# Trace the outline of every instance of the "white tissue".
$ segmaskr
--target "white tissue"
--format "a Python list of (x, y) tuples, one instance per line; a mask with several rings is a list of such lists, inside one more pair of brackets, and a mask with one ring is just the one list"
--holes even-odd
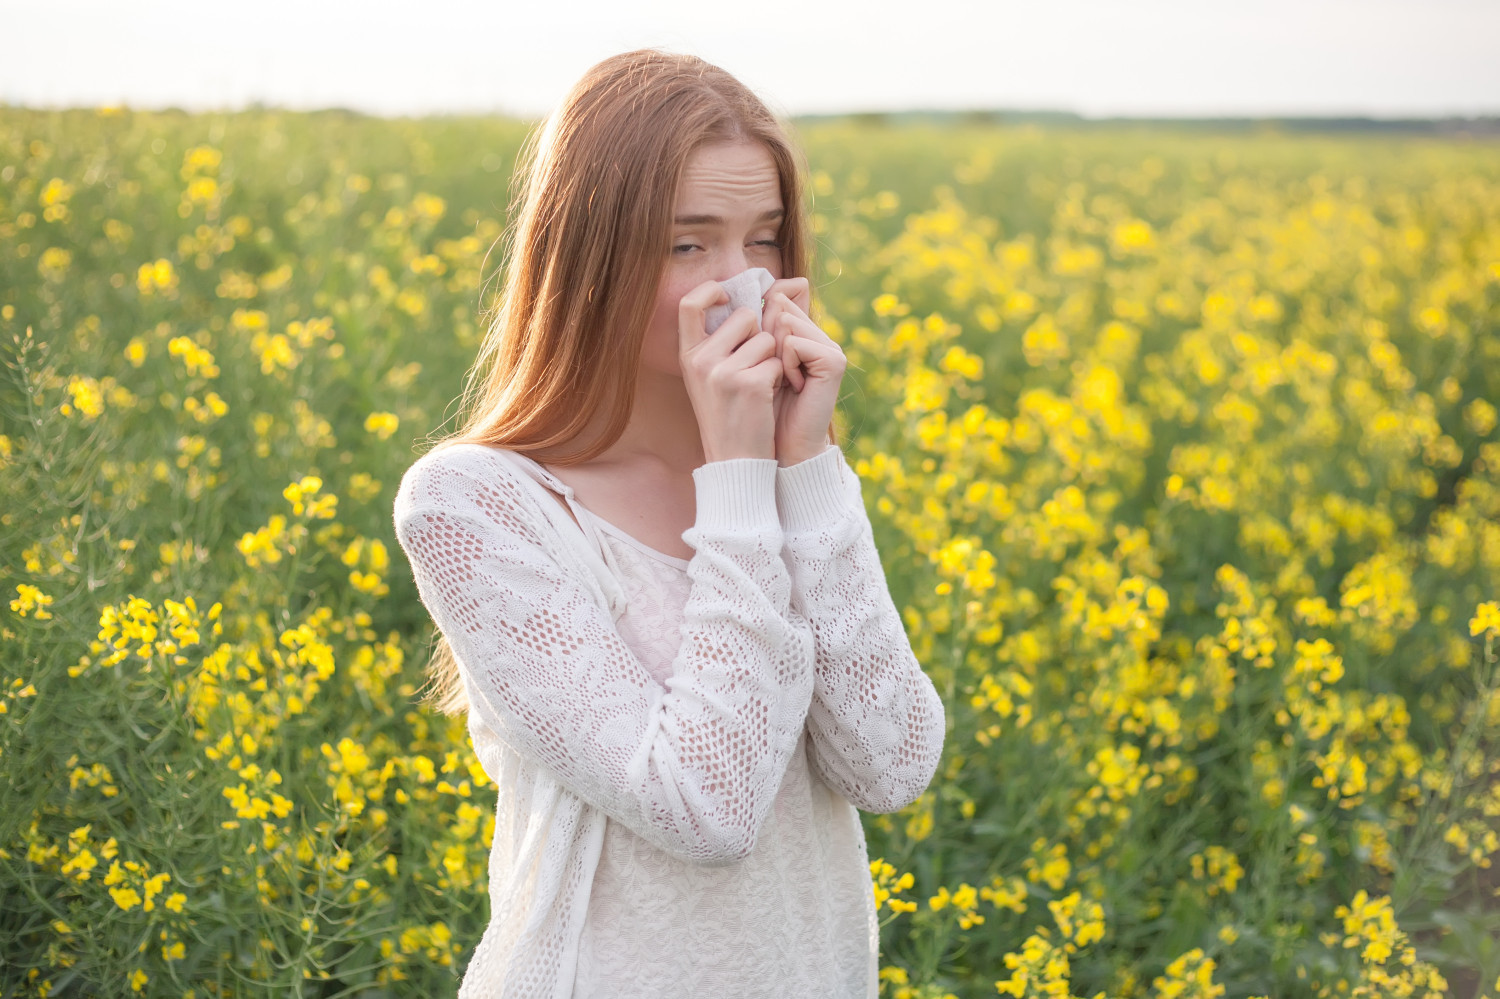
[(749, 269), (720, 283), (730, 297), (728, 304), (709, 307), (705, 315), (705, 330), (711, 335), (736, 309), (743, 307), (753, 308), (759, 320), (762, 311), (763, 297), (775, 280), (767, 269), (758, 267)]

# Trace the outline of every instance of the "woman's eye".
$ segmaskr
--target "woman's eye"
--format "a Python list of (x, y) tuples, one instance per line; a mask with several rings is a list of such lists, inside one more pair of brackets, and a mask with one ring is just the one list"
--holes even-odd
[(782, 244), (778, 241), (773, 239), (755, 241), (754, 245), (755, 245), (778, 250), (782, 248)]
[(695, 249), (701, 248), (694, 244), (677, 244), (672, 247), (673, 253), (682, 254)]

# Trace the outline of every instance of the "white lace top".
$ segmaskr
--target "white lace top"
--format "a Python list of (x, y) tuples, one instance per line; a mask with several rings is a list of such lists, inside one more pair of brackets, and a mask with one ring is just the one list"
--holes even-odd
[[(697, 521), (683, 536), (696, 555), (685, 561), (648, 548), (578, 504), (569, 487), (528, 457), (478, 445), (454, 445), (420, 458), (405, 475), (396, 500), (396, 525), (424, 602), (454, 649), (471, 701), (469, 728), (480, 760), (500, 789), (490, 867), (491, 921), (465, 973), (460, 997), (875, 996), (878, 934), (857, 807), (880, 812), (904, 807), (926, 787), (936, 767), (943, 735), (942, 703), (915, 661), (885, 584), (855, 476), (836, 447), (787, 470), (771, 459), (713, 462), (695, 470)], [(578, 522), (550, 495), (560, 493)]]

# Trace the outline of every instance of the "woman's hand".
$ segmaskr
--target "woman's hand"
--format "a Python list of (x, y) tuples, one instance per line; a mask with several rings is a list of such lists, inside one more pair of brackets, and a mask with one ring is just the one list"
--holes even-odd
[(769, 458), (777, 456), (777, 430), (774, 400), (783, 376), (783, 363), (777, 352), (777, 337), (759, 328), (754, 310), (739, 308), (711, 335), (705, 333), (705, 313), (710, 306), (728, 303), (728, 295), (717, 281), (707, 281), (691, 290), (679, 303), (679, 364), (697, 420), (707, 462), (740, 458)]
[(778, 280), (767, 290), (763, 326), (774, 335), (784, 378), (775, 398), (775, 455), (781, 467), (791, 466), (821, 453), (830, 442), (828, 433), (847, 361), (840, 347), (809, 318), (810, 290), (806, 277)]

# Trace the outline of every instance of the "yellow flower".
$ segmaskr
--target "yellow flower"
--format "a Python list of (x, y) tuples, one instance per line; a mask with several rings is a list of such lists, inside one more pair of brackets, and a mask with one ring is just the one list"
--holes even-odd
[(1208, 893), (1214, 896), (1221, 891), (1232, 894), (1244, 872), (1235, 854), (1220, 846), (1210, 846), (1202, 853), (1193, 855), (1190, 859), (1193, 875), (1196, 880), (1209, 880)]
[(381, 483), (368, 474), (362, 472), (353, 474), (350, 480), (348, 490), (349, 495), (357, 502), (364, 502), (379, 494), (381, 487)]
[(236, 545), (249, 567), (254, 568), (264, 563), (273, 564), (281, 560), (287, 521), (282, 514), (273, 514), (265, 526), (252, 533), (245, 533)]
[(207, 204), (215, 200), (219, 193), (218, 183), (213, 178), (205, 177), (198, 177), (190, 182), (184, 196), (189, 202), (197, 204)]
[(67, 202), (73, 195), (75, 188), (60, 178), (53, 177), (44, 187), (39, 195), (39, 202), (44, 208)]
[(142, 296), (151, 296), (160, 291), (170, 292), (177, 287), (178, 279), (170, 260), (160, 258), (153, 262), (141, 264), (137, 272), (137, 288)]
[(1026, 909), (1027, 890), (1025, 881), (1019, 877), (1003, 878), (996, 875), (991, 881), (990, 885), (980, 888), (978, 892), (980, 898), (990, 902), (998, 908), (1006, 908), (1018, 913), (1024, 913)]
[(1022, 335), (1023, 353), (1028, 364), (1037, 367), (1055, 364), (1068, 355), (1069, 348), (1068, 337), (1057, 325), (1054, 316), (1044, 313), (1035, 320)]
[(959, 374), (971, 381), (976, 381), (983, 376), (983, 359), (966, 351), (960, 347), (955, 345), (950, 347), (939, 363), (939, 367), (944, 371)]
[(1167, 967), (1164, 975), (1153, 980), (1153, 986), (1161, 999), (1213, 999), (1226, 993), (1226, 987), (1212, 982), (1212, 974), (1216, 966), (1213, 959), (1205, 957), (1202, 948), (1194, 948), (1171, 962)]
[(216, 378), (219, 374), (219, 369), (211, 352), (186, 336), (178, 336), (169, 341), (168, 350), (170, 356), (181, 358), (189, 375), (201, 375), (208, 378)]
[(1033, 882), (1044, 882), (1054, 891), (1061, 890), (1071, 872), (1071, 865), (1066, 854), (1066, 846), (1061, 843), (1054, 844), (1042, 856), (1041, 851), (1045, 844), (1045, 840), (1038, 839), (1033, 845), (1033, 852), (1044, 857), (1040, 864), (1035, 856), (1028, 858), (1023, 862), (1028, 879)]
[(63, 404), (60, 408), (63, 415), (71, 415), (76, 408), (88, 421), (96, 418), (103, 413), (103, 395), (99, 382), (88, 376), (71, 376), (67, 388), (71, 402)]
[(399, 427), (399, 418), (394, 414), (387, 412), (372, 412), (364, 422), (364, 429), (368, 432), (375, 434), (379, 440), (387, 440)]
[(289, 370), (295, 367), (300, 359), (297, 353), (292, 349), (290, 340), (283, 334), (268, 334), (264, 332), (257, 332), (252, 336), (251, 347), (260, 359), (260, 369), (263, 374), (273, 374), (279, 369)]
[(134, 888), (128, 886), (123, 888), (110, 888), (110, 894), (121, 909), (128, 911), (137, 905), (142, 904), (142, 898)]
[(380, 577), (376, 573), (354, 570), (349, 575), (350, 584), (357, 590), (379, 596), (389, 592), (388, 586), (382, 582)]
[(414, 198), (412, 204), (412, 211), (420, 219), (426, 221), (435, 221), (441, 218), (446, 210), (446, 203), (444, 199), (438, 196), (427, 193), (418, 193)]
[(1500, 602), (1494, 601), (1488, 601), (1478, 605), (1474, 617), (1469, 621), (1470, 636), (1477, 636), (1482, 633), (1489, 637), (1500, 636)]
[(61, 867), (61, 873), (68, 874), (73, 874), (78, 881), (86, 881), (90, 879), (92, 870), (97, 864), (97, 860), (88, 849), (82, 848)]
[(72, 256), (69, 250), (56, 247), (51, 247), (42, 252), (38, 261), (38, 271), (42, 277), (51, 282), (60, 282), (64, 278), (72, 260)]
[(300, 481), (289, 484), (283, 491), (283, 495), (292, 505), (294, 516), (305, 516), (314, 519), (331, 519), (336, 516), (337, 496), (330, 493), (315, 498), (324, 485), (320, 477), (314, 476), (305, 476)]
[(1132, 219), (1120, 223), (1113, 229), (1112, 240), (1116, 252), (1121, 253), (1137, 252), (1151, 249), (1155, 244), (1155, 235), (1150, 224), (1138, 219)]
[(50, 619), (52, 615), (45, 608), (53, 603), (53, 598), (34, 586), (25, 583), (16, 585), (18, 597), (9, 602), (10, 609), (23, 619), (30, 613), (38, 620)]
[(875, 900), (877, 910), (884, 906), (895, 914), (916, 911), (916, 903), (893, 897), (897, 894), (910, 888), (914, 883), (914, 876), (909, 872), (898, 875), (896, 868), (882, 859), (878, 858), (870, 863)]

